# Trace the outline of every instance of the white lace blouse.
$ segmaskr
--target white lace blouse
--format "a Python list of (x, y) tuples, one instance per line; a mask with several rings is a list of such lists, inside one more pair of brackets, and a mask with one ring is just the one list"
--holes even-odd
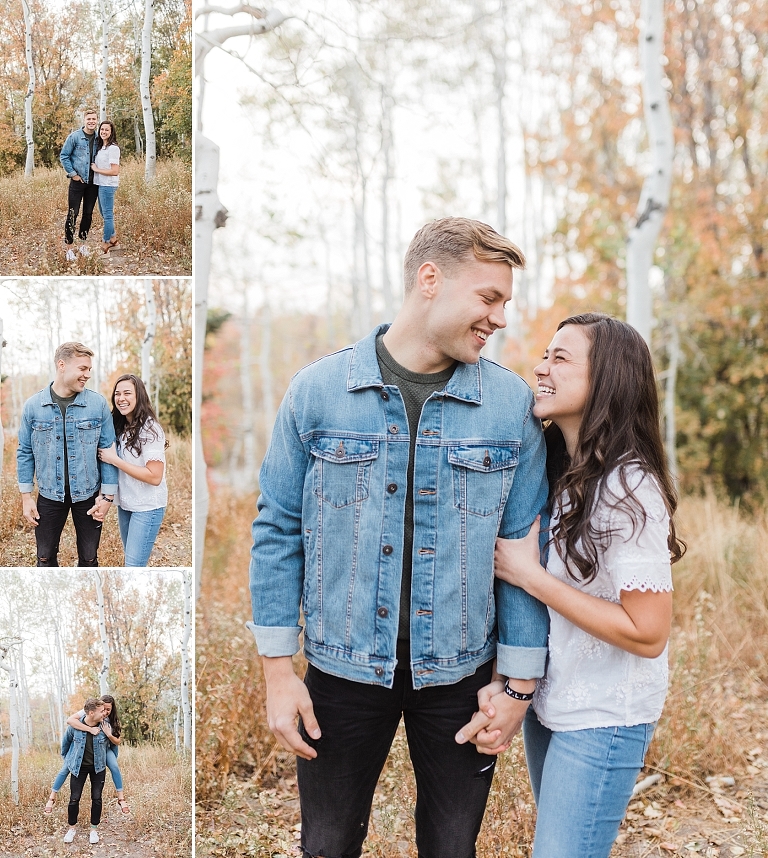
[[(612, 726), (629, 726), (657, 721), (661, 713), (668, 686), (668, 648), (657, 658), (642, 658), (604, 642), (583, 631), (550, 608), (549, 658), (546, 675), (538, 684), (533, 703), (539, 721), (553, 732)], [(598, 573), (590, 583), (577, 582), (566, 573), (565, 565), (554, 546), (550, 546), (547, 571), (568, 584), (592, 595), (618, 603), (621, 590), (672, 591), (671, 567), (667, 542), (669, 520), (659, 487), (653, 478), (632, 466), (626, 471), (628, 482), (648, 516), (643, 528), (640, 520), (634, 532), (629, 514), (609, 508), (604, 501), (595, 509), (596, 526), (610, 527), (614, 532), (610, 545), (603, 551), (598, 548)], [(619, 497), (625, 494), (615, 470), (608, 477), (608, 488)]]
[[(164, 468), (162, 482), (157, 486), (138, 480), (121, 470), (118, 471), (118, 494), (115, 502), (123, 509), (132, 512), (147, 511), (167, 507), (168, 492)], [(140, 434), (141, 450), (137, 455), (133, 449), (124, 447), (124, 437), (118, 438), (117, 453), (121, 459), (132, 465), (145, 466), (150, 461), (159, 461), (165, 463), (165, 438), (162, 428), (150, 418)], [(151, 424), (159, 437), (155, 438), (147, 428)]]

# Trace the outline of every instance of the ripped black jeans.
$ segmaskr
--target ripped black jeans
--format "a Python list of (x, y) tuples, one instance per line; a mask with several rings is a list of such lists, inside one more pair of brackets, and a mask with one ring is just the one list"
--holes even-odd
[(80, 240), (85, 240), (91, 227), (94, 208), (98, 197), (99, 186), (70, 179), (68, 191), (68, 211), (65, 223), (65, 244), (73, 244), (78, 216), (82, 204), (82, 213), (78, 233)]
[(305, 680), (322, 734), (321, 740), (309, 739), (301, 724), (301, 736), (318, 751), (316, 760), (297, 759), (298, 781), (302, 817), (301, 842), (305, 857), (354, 858), (360, 856), (368, 825), (374, 791), (402, 715), (404, 719), (410, 755), (417, 781), (417, 800), (415, 810), (416, 838), (419, 858), (473, 858), (495, 766), (495, 757), (479, 754), (471, 743), (458, 745), (453, 738), (477, 710), (477, 691), (491, 681), (492, 661), (480, 667), (475, 674), (454, 684), (413, 690), (410, 670), (397, 669), (392, 690), (330, 676), (310, 665)]
[(86, 513), (94, 504), (99, 495), (98, 491), (94, 496), (86, 500), (73, 503), (68, 494), (63, 502), (51, 500), (39, 494), (36, 501), (39, 518), (35, 533), (37, 549), (37, 567), (57, 567), (60, 538), (70, 509), (76, 534), (78, 567), (98, 567), (97, 553), (102, 531), (102, 522), (96, 521)]

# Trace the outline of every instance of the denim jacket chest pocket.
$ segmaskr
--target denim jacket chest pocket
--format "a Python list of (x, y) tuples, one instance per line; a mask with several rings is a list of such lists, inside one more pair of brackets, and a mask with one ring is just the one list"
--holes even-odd
[(374, 440), (334, 436), (323, 436), (312, 441), (310, 451), (314, 459), (314, 493), (325, 502), (336, 508), (340, 508), (366, 500), (369, 495), (370, 474), (372, 462), (379, 456), (379, 442)]
[(52, 442), (54, 425), (53, 421), (31, 420), (31, 441), (32, 447), (35, 452), (46, 450)]
[(101, 430), (101, 421), (92, 419), (90, 420), (78, 420), (75, 424), (78, 434), (80, 440), (82, 444), (96, 445), (99, 439)]
[(454, 506), (462, 511), (479, 516), (489, 516), (498, 514), (508, 494), (520, 454), (521, 442), (515, 441), (504, 445), (482, 444), (465, 444), (448, 447), (448, 460), (451, 465), (454, 495)]

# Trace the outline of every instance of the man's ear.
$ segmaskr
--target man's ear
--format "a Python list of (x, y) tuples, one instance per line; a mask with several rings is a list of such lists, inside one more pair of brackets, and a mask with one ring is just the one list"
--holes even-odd
[(434, 262), (430, 261), (426, 261), (419, 267), (416, 277), (416, 287), (423, 297), (430, 299), (434, 297), (438, 290), (443, 278), (442, 272)]

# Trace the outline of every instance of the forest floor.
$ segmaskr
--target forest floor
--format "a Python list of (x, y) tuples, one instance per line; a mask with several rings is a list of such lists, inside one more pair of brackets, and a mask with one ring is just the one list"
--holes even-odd
[[(747, 766), (738, 765), (708, 783), (696, 784), (670, 777), (637, 796), (631, 804), (611, 858), (648, 858), (652, 856), (701, 856), (705, 858), (768, 857), (768, 702), (743, 706), (744, 727), (754, 732), (755, 752)], [(239, 856), (299, 856), (300, 816), (293, 758), (279, 750), (274, 757), (274, 770), (265, 776), (231, 775), (222, 804), (214, 811), (197, 810), (197, 858), (235, 858)], [(529, 856), (534, 818), (520, 739), (517, 739), (508, 753), (500, 759), (478, 845), (478, 857)], [(370, 828), (363, 855), (384, 858), (416, 858), (412, 813), (415, 787), (410, 769), (402, 724), (376, 792)]]
[(115, 201), (115, 221), (119, 245), (105, 255), (101, 248), (103, 223), (97, 203), (87, 242), (77, 241), (71, 247), (75, 253), (74, 261), (67, 261), (63, 233), (67, 207), (68, 180), (60, 168), (37, 168), (33, 177), (14, 176), (0, 179), (0, 276), (191, 276), (191, 242), (192, 230), (191, 167), (178, 159), (158, 160), (156, 181), (148, 185), (143, 180), (143, 162), (128, 158), (121, 167), (120, 184)]
[(191, 858), (192, 803), (191, 759), (178, 756), (173, 750), (145, 745), (137, 747), (121, 747), (119, 761), (131, 814), (123, 814), (118, 805), (109, 772), (104, 793), (102, 820), (99, 826), (100, 842), (92, 846), (89, 842), (89, 786), (84, 790), (75, 840), (69, 845), (62, 841), (67, 828), (68, 784), (63, 787), (51, 815), (44, 815), (43, 809), (49, 793), (50, 783), (61, 765), (61, 757), (52, 752), (37, 751), (20, 757), (20, 804), (14, 807), (8, 794), (10, 761), (6, 755), (0, 762), (3, 789), (0, 793), (0, 854), (4, 858), (68, 858), (72, 856), (88, 855), (101, 858)]
[[(191, 439), (173, 436), (167, 454), (167, 477), (169, 500), (164, 519), (149, 561), (149, 567), (188, 567), (192, 565), (192, 462)], [(0, 498), (0, 567), (30, 567), (36, 565), (36, 546), (34, 530), (23, 517), (20, 497), (16, 480), (15, 453), (15, 437), (6, 439), (6, 447)], [(104, 567), (121, 567), (124, 561), (124, 554), (118, 527), (116, 511), (110, 511), (104, 524), (98, 552), (99, 566)], [(60, 566), (75, 566), (77, 562), (75, 531), (69, 515), (61, 538), (58, 562)]]

